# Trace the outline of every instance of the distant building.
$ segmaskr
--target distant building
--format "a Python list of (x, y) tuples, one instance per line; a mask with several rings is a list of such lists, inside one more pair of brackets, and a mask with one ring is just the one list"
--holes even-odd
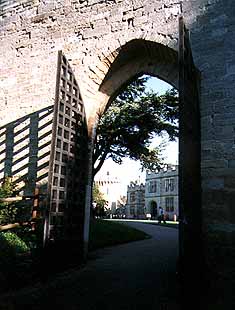
[(163, 209), (165, 214), (168, 219), (173, 220), (177, 217), (178, 219), (178, 166), (173, 165), (169, 165), (160, 171), (156, 172), (146, 172), (145, 197), (145, 207), (146, 213), (150, 214), (153, 219), (158, 217), (158, 212), (160, 205)]
[(107, 171), (106, 174), (98, 174), (95, 178), (95, 182), (99, 189), (103, 194), (104, 198), (107, 202), (107, 208), (109, 209), (109, 213), (111, 214), (115, 214), (116, 210), (116, 209), (120, 207), (120, 203), (123, 199), (123, 197), (121, 191), (121, 184), (120, 180), (116, 177), (111, 175), (109, 171)]
[(141, 219), (145, 218), (145, 213), (144, 209), (145, 205), (145, 188), (144, 184), (139, 184), (132, 182), (131, 182), (129, 186), (127, 188), (127, 193), (126, 212), (126, 217), (129, 218), (134, 218)]
[(179, 208), (178, 207), (178, 166), (174, 165), (168, 165), (161, 170), (157, 172), (146, 172), (146, 177), (145, 184), (139, 184), (136, 182), (131, 182), (127, 189), (126, 218), (140, 218), (157, 219), (159, 214), (159, 209), (160, 205), (163, 208), (166, 218), (170, 220), (176, 220), (178, 217)]

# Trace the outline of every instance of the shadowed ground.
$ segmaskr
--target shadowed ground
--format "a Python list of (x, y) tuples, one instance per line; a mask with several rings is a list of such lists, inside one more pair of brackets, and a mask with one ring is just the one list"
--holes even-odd
[(56, 309), (77, 310), (99, 309), (106, 310), (125, 309), (136, 310), (145, 308), (157, 310), (179, 310), (177, 303), (178, 296), (176, 278), (175, 274), (176, 270), (176, 261), (178, 253), (178, 230), (170, 228), (133, 222), (126, 223), (133, 227), (143, 230), (147, 233), (152, 236), (152, 238), (95, 251), (91, 253), (87, 264), (82, 269), (78, 270), (74, 269), (62, 274), (52, 281), (31, 289), (25, 289), (14, 295), (3, 296), (0, 300), (0, 309), (47, 309), (52, 308)]

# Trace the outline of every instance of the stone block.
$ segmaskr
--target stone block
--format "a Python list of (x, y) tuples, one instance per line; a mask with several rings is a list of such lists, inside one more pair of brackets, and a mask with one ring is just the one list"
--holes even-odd
[(39, 4), (37, 8), (38, 14), (41, 14), (39, 15), (43, 14), (53, 11), (56, 7), (56, 3), (55, 1), (51, 1), (45, 4), (46, 3), (43, 3)]
[(111, 10), (110, 15), (108, 18), (109, 22), (120, 22), (122, 20), (123, 12), (121, 9), (118, 8), (116, 9)]
[(212, 159), (210, 160), (205, 160), (201, 163), (201, 167), (204, 168), (227, 168), (228, 166), (228, 160), (226, 159), (218, 159), (214, 160)]
[(127, 21), (131, 19), (134, 19), (134, 12), (132, 11), (124, 11), (123, 14), (122, 21)]
[(222, 178), (215, 178), (207, 179), (202, 182), (203, 188), (205, 188), (211, 190), (223, 190), (225, 186), (224, 178), (220, 177)]
[(114, 31), (118, 31), (123, 29), (123, 23), (119, 21), (117, 22), (112, 22), (111, 25), (111, 30)]
[(135, 17), (133, 21), (134, 28), (135, 27), (141, 26), (144, 27), (145, 24), (148, 23), (148, 17), (149, 16), (145, 15), (140, 17)]

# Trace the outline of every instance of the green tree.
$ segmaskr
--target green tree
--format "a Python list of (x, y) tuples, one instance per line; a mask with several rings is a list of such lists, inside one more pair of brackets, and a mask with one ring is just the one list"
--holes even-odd
[[(15, 203), (4, 202), (0, 202), (0, 225), (11, 223), (15, 221), (17, 213), (17, 209), (16, 208)], [(16, 187), (11, 178), (6, 176), (1, 186), (0, 187), (0, 198), (6, 198), (14, 196), (14, 195), (16, 191)]]
[[(30, 219), (31, 215), (32, 204), (31, 202), (21, 201), (16, 201), (14, 202), (0, 202), (0, 225), (3, 225), (18, 222), (26, 222)], [(13, 178), (8, 176), (6, 177), (5, 177), (3, 182), (0, 187), (0, 198), (5, 198), (17, 196), (19, 192), (19, 188), (17, 188), (17, 184), (11, 179)], [(21, 230), (26, 230), (22, 226)]]
[(99, 187), (95, 182), (93, 186), (93, 191), (92, 196), (93, 194), (93, 214), (94, 216), (98, 216), (102, 217), (105, 216), (106, 212), (106, 208), (107, 202), (104, 197), (104, 194), (100, 191)]
[(160, 136), (167, 132), (169, 140), (174, 140), (178, 135), (178, 98), (177, 91), (173, 88), (169, 90), (163, 95), (150, 91), (146, 91), (146, 83), (149, 77), (139, 77), (129, 84), (112, 103), (107, 109), (104, 114), (100, 116), (97, 132), (93, 157), (94, 166), (93, 171), (93, 177), (99, 171), (106, 159), (111, 158), (115, 162), (121, 164), (124, 157), (128, 157), (135, 160), (140, 160), (143, 168), (151, 170), (155, 170), (160, 167), (163, 162), (162, 151), (163, 145), (153, 149), (150, 148), (151, 141), (156, 135)]

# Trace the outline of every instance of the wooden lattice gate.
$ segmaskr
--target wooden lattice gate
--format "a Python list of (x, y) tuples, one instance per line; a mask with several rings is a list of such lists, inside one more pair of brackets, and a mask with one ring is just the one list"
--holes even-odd
[(51, 243), (63, 243), (67, 245), (76, 240), (76, 247), (82, 251), (85, 201), (86, 174), (87, 170), (87, 129), (85, 111), (81, 93), (70, 65), (68, 61), (61, 51), (58, 53), (58, 62), (56, 94), (54, 109), (52, 136), (49, 171), (48, 184), (47, 214), (45, 218), (44, 235), (44, 245)]
[(201, 220), (202, 213), (201, 206), (201, 175), (200, 171), (201, 157), (201, 149), (200, 145), (201, 141), (200, 126), (199, 86), (200, 80), (200, 75), (194, 64), (190, 44), (189, 33), (185, 26), (182, 15), (179, 19), (179, 101), (180, 107), (179, 128), (180, 132), (179, 147), (179, 182), (180, 228), (179, 234), (180, 238), (180, 256), (182, 277), (184, 278), (184, 285), (195, 295), (189, 282), (199, 283), (202, 281), (203, 263), (203, 259)]

